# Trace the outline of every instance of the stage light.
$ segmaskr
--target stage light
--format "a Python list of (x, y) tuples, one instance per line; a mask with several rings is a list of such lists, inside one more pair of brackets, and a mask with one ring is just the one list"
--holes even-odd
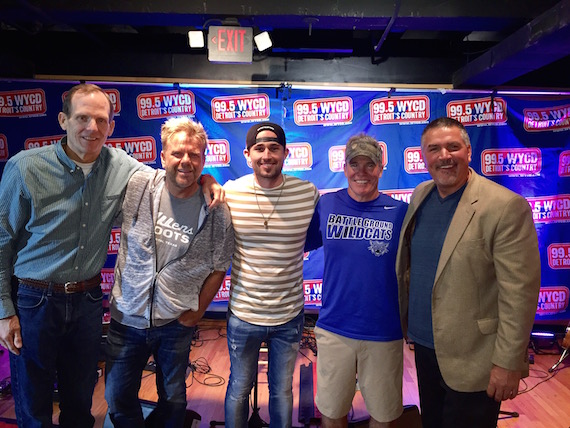
[(188, 32), (189, 44), (191, 48), (204, 48), (205, 45), (204, 40), (203, 32), (198, 30), (191, 30), (189, 31)]
[(266, 50), (272, 47), (272, 42), (268, 32), (266, 31), (265, 31), (258, 34), (254, 37), (254, 39), (257, 49), (261, 52)]

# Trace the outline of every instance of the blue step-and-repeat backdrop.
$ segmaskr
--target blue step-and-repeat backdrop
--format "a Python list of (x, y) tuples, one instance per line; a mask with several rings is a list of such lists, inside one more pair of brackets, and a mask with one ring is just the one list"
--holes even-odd
[[(479, 173), (523, 195), (531, 206), (539, 239), (542, 269), (542, 285), (536, 316), (536, 323), (560, 323), (570, 320), (569, 300), (570, 260), (570, 93), (516, 92), (486, 92), (443, 90), (309, 87), (285, 85), (269, 87), (255, 86), (110, 83), (100, 83), (114, 102), (116, 126), (108, 145), (122, 148), (139, 161), (154, 167), (160, 167), (160, 126), (169, 116), (190, 115), (205, 126), (210, 138), (205, 171), (211, 174), (221, 183), (252, 172), (243, 155), (245, 135), (252, 123), (268, 120), (281, 124), (286, 132), (290, 154), (285, 163), (285, 172), (311, 181), (323, 192), (347, 186), (343, 171), (345, 143), (350, 136), (364, 131), (379, 140), (385, 152), (385, 170), (379, 184), (381, 190), (395, 198), (408, 201), (414, 186), (429, 178), (420, 151), (420, 135), (426, 123), (440, 116), (450, 116), (460, 121), (467, 127), (473, 147), (472, 167)], [(64, 134), (57, 121), (64, 94), (77, 82), (33, 81), (0, 81), (0, 173), (7, 158), (22, 150), (56, 143)], [(322, 252), (318, 250), (305, 254), (304, 289), (307, 309), (318, 309), (321, 302), (322, 282)], [(109, 256), (103, 272), (104, 287), (108, 294), (113, 282), (113, 268), (120, 238), (120, 230), (113, 230), (109, 244)], [(212, 305), (211, 310), (225, 310), (229, 292), (228, 276)]]

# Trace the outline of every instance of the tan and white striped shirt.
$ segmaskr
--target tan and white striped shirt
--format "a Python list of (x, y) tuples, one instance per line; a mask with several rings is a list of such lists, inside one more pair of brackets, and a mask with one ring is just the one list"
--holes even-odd
[[(253, 324), (267, 326), (281, 325), (293, 319), (302, 309), (304, 304), (303, 289), (303, 254), (306, 235), (319, 195), (317, 188), (311, 183), (293, 176), (284, 175), (284, 184), (271, 189), (261, 188), (258, 184), (254, 184), (254, 175), (250, 174), (228, 182), (224, 186), (235, 234), (235, 249), (232, 263), (230, 300), (229, 307), (233, 314), (242, 320)], [(263, 224), (267, 220), (267, 227)]]

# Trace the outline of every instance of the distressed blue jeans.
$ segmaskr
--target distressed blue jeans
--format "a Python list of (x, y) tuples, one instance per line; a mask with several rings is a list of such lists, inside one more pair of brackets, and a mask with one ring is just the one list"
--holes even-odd
[(274, 326), (260, 326), (245, 322), (229, 312), (227, 326), (227, 339), (231, 366), (229, 380), (225, 400), (225, 427), (230, 428), (246, 428), (249, 411), (249, 395), (252, 389), (258, 369), (259, 352), (262, 342), (267, 343), (268, 353), (269, 411), (270, 419), (270, 427), (287, 428), (292, 426), (292, 409), (293, 405), (292, 384), (293, 373), (304, 323), (304, 315), (302, 310), (294, 319), (282, 325)]
[(147, 422), (154, 421), (151, 426), (172, 427), (183, 427), (186, 408), (186, 373), (189, 363), (189, 356), (194, 327), (185, 327), (175, 320), (163, 326), (144, 329), (138, 329), (121, 324), (115, 320), (111, 320), (106, 347), (106, 382), (105, 395), (109, 408), (109, 414), (115, 428), (132, 428), (145, 426), (141, 405), (138, 397), (142, 373), (151, 353), (156, 363), (156, 381), (158, 396), (158, 404), (148, 417)]
[(56, 372), (60, 401), (60, 411), (59, 426), (63, 428), (91, 428), (95, 421), (91, 414), (92, 396), (97, 380), (97, 365), (100, 355), (102, 331), (102, 292), (100, 287), (81, 293), (70, 294), (54, 293), (49, 290), (41, 290), (21, 284), (18, 288), (16, 303), (16, 311), (20, 321), (23, 345), (18, 356), (10, 353), (10, 359), (12, 390), (15, 402), (17, 423), (19, 427), (33, 428), (40, 427), (52, 427), (53, 395)]

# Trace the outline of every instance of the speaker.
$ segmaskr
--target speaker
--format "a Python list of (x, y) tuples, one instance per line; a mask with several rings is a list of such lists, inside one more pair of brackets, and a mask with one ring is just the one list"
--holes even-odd
[[(199, 428), (201, 420), (201, 416), (196, 412), (190, 409), (186, 409), (186, 413), (183, 428)], [(152, 427), (153, 423), (148, 418), (152, 411), (156, 406), (155, 402), (144, 400), (140, 400), (143, 416), (145, 419), (145, 426)], [(110, 418), (108, 411), (104, 421), (103, 428), (114, 428)]]

